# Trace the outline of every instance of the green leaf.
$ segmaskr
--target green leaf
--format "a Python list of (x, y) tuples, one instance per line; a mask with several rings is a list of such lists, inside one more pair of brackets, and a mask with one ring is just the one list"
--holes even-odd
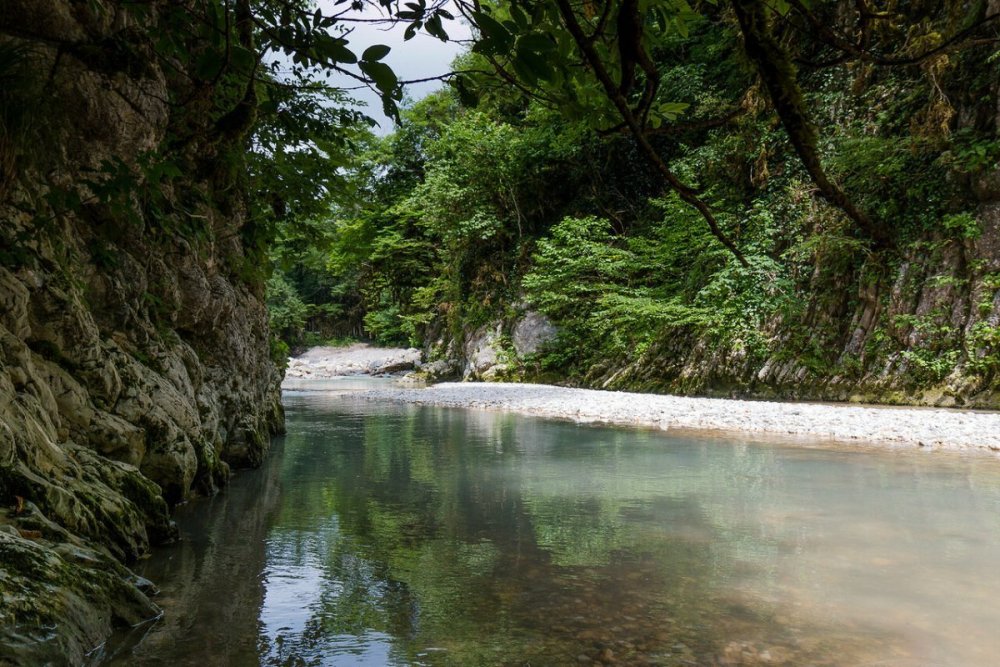
[(526, 29), (529, 25), (529, 21), (527, 17), (521, 9), (515, 5), (511, 5), (510, 12), (511, 17), (520, 29)]
[(489, 44), (494, 54), (498, 55), (508, 53), (513, 46), (514, 42), (514, 38), (506, 28), (499, 22), (484, 12), (474, 11), (471, 14), (475, 23), (481, 34)]
[(347, 40), (340, 38), (333, 38), (328, 35), (321, 35), (317, 37), (315, 48), (320, 60), (328, 60), (334, 62), (338, 62), (352, 64), (358, 61), (357, 57), (351, 50), (347, 48)]
[(658, 105), (658, 112), (664, 117), (671, 120), (675, 119), (680, 114), (687, 110), (690, 105), (686, 103), (672, 102), (665, 102)]
[(528, 33), (520, 36), (517, 40), (517, 48), (540, 53), (550, 53), (556, 51), (556, 46), (552, 40), (547, 35), (540, 33)]
[(234, 45), (231, 51), (231, 62), (233, 67), (240, 72), (250, 72), (256, 64), (257, 60), (254, 52), (240, 46)]
[(448, 42), (449, 37), (442, 25), (441, 17), (436, 14), (426, 22), (425, 27), (428, 33), (442, 41)]
[(538, 82), (538, 78), (534, 71), (527, 65), (523, 57), (516, 57), (511, 63), (514, 70), (518, 77), (530, 87), (536, 86)]
[(679, 16), (674, 18), (673, 23), (677, 31), (680, 36), (686, 39), (689, 37), (688, 23), (683, 17)]
[(221, 52), (214, 50), (209, 50), (199, 55), (195, 63), (195, 67), (194, 72), (196, 77), (203, 80), (208, 80), (212, 79), (218, 75), (225, 64), (224, 56)]
[(771, 6), (772, 9), (781, 16), (786, 16), (790, 10), (790, 4), (784, 0), (774, 0)]
[(398, 123), (400, 120), (400, 116), (398, 106), (395, 101), (388, 95), (382, 95), (381, 98), (384, 114)]
[(367, 61), (381, 61), (391, 50), (390, 46), (377, 44), (368, 47), (362, 54), (362, 60)]
[(548, 58), (540, 54), (530, 51), (518, 49), (515, 60), (515, 68), (520, 72), (525, 70), (530, 71), (534, 79), (544, 81), (551, 81), (554, 76), (554, 71)]
[(392, 69), (386, 64), (379, 62), (362, 61), (359, 65), (360, 69), (373, 80), (378, 89), (384, 93), (388, 94), (394, 91), (398, 83), (398, 78)]
[(479, 103), (479, 98), (471, 84), (471, 79), (465, 76), (459, 76), (454, 78), (451, 82), (459, 97), (460, 102), (465, 106), (471, 108), (477, 107)]

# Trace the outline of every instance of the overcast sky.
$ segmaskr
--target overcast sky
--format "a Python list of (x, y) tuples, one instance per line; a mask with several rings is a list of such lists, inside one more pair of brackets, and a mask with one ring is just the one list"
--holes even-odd
[[(393, 49), (382, 61), (390, 66), (401, 80), (419, 79), (448, 73), (452, 61), (462, 50), (461, 46), (452, 42), (445, 43), (421, 31), (409, 41), (402, 40), (406, 25), (398, 25), (387, 30), (385, 25), (358, 23), (349, 38), (351, 50), (360, 56), (366, 47), (375, 44), (385, 44)], [(350, 95), (367, 104), (363, 111), (381, 124), (376, 130), (380, 135), (392, 131), (392, 121), (383, 115), (381, 102), (376, 93), (366, 89), (349, 91)], [(442, 81), (406, 86), (405, 94), (415, 100), (421, 98), (445, 85)], [(460, 20), (445, 21), (445, 28), (451, 38), (467, 39), (470, 34), (468, 26)], [(331, 81), (346, 88), (354, 86), (357, 82), (347, 77), (334, 77)], [(334, 8), (333, 0), (321, 0), (318, 5), (326, 13), (333, 13), (342, 7)], [(381, 15), (376, 8), (367, 8), (360, 15), (377, 18)]]

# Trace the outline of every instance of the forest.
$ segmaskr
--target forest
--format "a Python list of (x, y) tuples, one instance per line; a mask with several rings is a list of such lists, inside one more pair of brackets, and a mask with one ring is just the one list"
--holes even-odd
[[(446, 89), (401, 107), (399, 125), (388, 136), (376, 136), (359, 121), (322, 209), (278, 217), (268, 298), (273, 328), (290, 348), (353, 338), (419, 346), (461, 375), (462, 351), (475, 331), (485, 330), (502, 363), (490, 377), (555, 381), (593, 386), (696, 392), (741, 392), (909, 402), (994, 404), (998, 362), (996, 231), (994, 170), (998, 155), (996, 18), (986, 3), (914, 2), (877, 8), (866, 3), (681, 3), (505, 3), (460, 7), (479, 32), (473, 47), (456, 61)], [(542, 349), (519, 355), (510, 338), (519, 317), (534, 310), (546, 316), (559, 334)], [(437, 32), (433, 7), (401, 12), (413, 25)]]

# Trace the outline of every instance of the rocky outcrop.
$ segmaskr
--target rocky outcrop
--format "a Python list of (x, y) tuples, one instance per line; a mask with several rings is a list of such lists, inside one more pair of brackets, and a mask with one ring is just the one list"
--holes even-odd
[(502, 322), (484, 325), (466, 336), (463, 347), (464, 361), (463, 380), (480, 380), (489, 381), (494, 379), (508, 367), (501, 359), (503, 350), (502, 333)]
[(134, 625), (158, 615), (148, 583), (134, 578), (125, 567), (158, 543), (175, 538), (168, 507), (196, 493), (210, 493), (226, 482), (231, 467), (259, 464), (281, 419), (279, 373), (270, 358), (262, 282), (251, 269), (261, 262), (245, 250), (247, 208), (238, 187), (221, 183), (214, 165), (223, 151), (218, 142), (188, 140), (184, 152), (190, 168), (171, 170), (169, 177), (152, 173), (150, 155), (179, 133), (172, 76), (150, 53), (159, 2), (130, 13), (122, 3), (61, 0), (11, 0), (0, 13), (0, 44), (7, 46), (0, 67), (22, 75), (6, 79), (0, 107), (5, 123), (0, 139), (0, 249), (0, 664), (78, 664), (118, 625)]
[(557, 334), (557, 329), (548, 317), (538, 311), (528, 310), (514, 324), (511, 335), (512, 345), (517, 355), (522, 358), (538, 352), (544, 345), (553, 341)]
[(557, 329), (548, 317), (532, 309), (522, 302), (515, 308), (512, 317), (491, 322), (476, 329), (465, 336), (462, 346), (462, 359), (446, 362), (452, 365), (460, 365), (463, 369), (461, 377), (465, 380), (495, 381), (518, 379), (523, 373), (524, 363), (556, 338)]

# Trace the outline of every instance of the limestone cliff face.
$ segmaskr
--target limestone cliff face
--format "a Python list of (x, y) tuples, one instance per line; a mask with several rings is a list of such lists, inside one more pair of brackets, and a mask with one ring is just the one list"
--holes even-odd
[[(0, 298), (0, 664), (79, 664), (117, 625), (138, 623), (157, 614), (147, 583), (134, 579), (125, 566), (157, 543), (174, 538), (168, 506), (197, 493), (210, 493), (226, 482), (231, 467), (259, 464), (282, 421), (278, 371), (271, 361), (258, 258), (247, 251), (247, 205), (238, 185), (226, 179), (226, 147), (214, 138), (197, 138), (197, 118), (178, 118), (176, 101), (183, 77), (149, 54), (162, 3), (146, 3), (140, 16), (124, 9), (126, 3), (65, 0), (8, 0), (0, 13), (0, 76), (8, 86), (0, 95)], [(155, 183), (147, 167), (150, 154), (169, 142), (181, 143), (182, 168)], [(116, 194), (116, 178), (135, 182)]]

